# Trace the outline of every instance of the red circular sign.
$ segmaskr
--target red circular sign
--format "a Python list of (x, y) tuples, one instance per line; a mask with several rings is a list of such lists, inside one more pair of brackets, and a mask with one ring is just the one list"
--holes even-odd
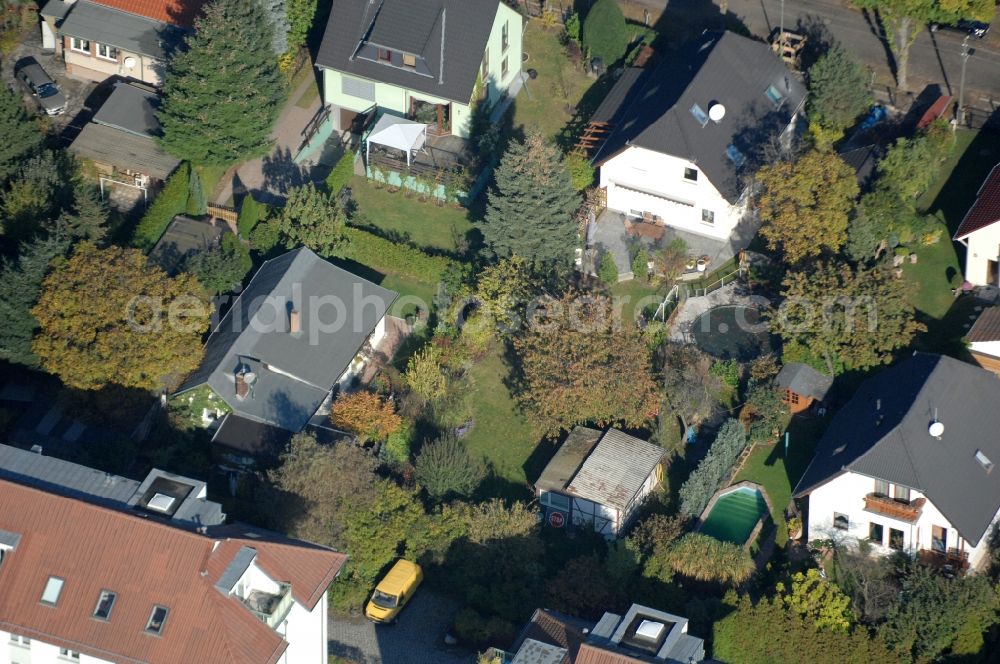
[(554, 511), (549, 513), (548, 519), (551, 526), (558, 528), (564, 527), (565, 520), (565, 516), (562, 512)]

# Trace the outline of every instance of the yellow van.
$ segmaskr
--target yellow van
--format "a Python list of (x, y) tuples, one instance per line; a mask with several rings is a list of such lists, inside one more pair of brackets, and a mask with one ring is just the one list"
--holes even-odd
[(381, 581), (377, 585), (370, 600), (365, 609), (365, 614), (368, 619), (378, 623), (386, 623), (393, 622), (401, 610), (412, 597), (422, 580), (423, 576), (420, 566), (412, 562), (400, 558)]

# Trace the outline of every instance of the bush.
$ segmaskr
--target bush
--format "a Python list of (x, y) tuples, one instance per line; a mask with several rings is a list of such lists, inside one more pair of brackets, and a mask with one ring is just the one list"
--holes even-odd
[(583, 28), (583, 44), (589, 52), (590, 58), (601, 58), (606, 66), (611, 66), (620, 60), (626, 52), (628, 37), (624, 15), (614, 0), (598, 0), (585, 16)]
[(245, 239), (249, 239), (252, 232), (259, 222), (267, 218), (270, 212), (269, 206), (264, 203), (256, 201), (249, 193), (243, 200), (239, 213), (237, 225), (240, 236)]
[(195, 275), (208, 293), (215, 295), (225, 293), (235, 288), (240, 283), (253, 266), (252, 259), (240, 240), (228, 232), (223, 238), (220, 246), (216, 246), (193, 255), (186, 263), (185, 271)]
[(415, 460), (415, 478), (427, 491), (430, 496), (436, 499), (442, 499), (449, 496), (470, 496), (485, 477), (485, 469), (481, 461), (472, 457), (464, 444), (452, 435), (446, 435), (436, 441), (425, 445)]
[(350, 150), (346, 150), (326, 179), (326, 187), (329, 193), (335, 196), (344, 188), (354, 175), (354, 167), (355, 153)]
[(250, 243), (252, 248), (261, 254), (265, 254), (271, 251), (279, 242), (281, 238), (281, 231), (280, 224), (277, 219), (273, 218), (267, 220), (263, 223), (257, 224), (250, 233)]
[(711, 447), (706, 455), (680, 488), (681, 511), (690, 516), (698, 516), (704, 510), (712, 496), (720, 487), (722, 481), (730, 471), (747, 443), (747, 435), (741, 424), (736, 419), (729, 419), (724, 423)]
[(671, 546), (666, 555), (667, 563), (675, 572), (691, 579), (723, 583), (743, 583), (755, 572), (755, 564), (749, 552), (742, 546), (722, 541), (701, 533), (693, 532), (684, 536)]
[(648, 251), (643, 247), (641, 247), (636, 253), (632, 260), (631, 267), (633, 274), (635, 278), (648, 279), (649, 275), (649, 263), (650, 259)]
[(206, 198), (202, 183), (197, 168), (191, 166), (190, 170), (188, 199), (186, 206), (186, 214), (193, 217), (199, 217), (207, 214), (207, 207)]
[(564, 160), (564, 164), (569, 174), (572, 185), (577, 192), (585, 190), (593, 184), (596, 171), (584, 154), (574, 151), (567, 155)]
[(184, 213), (187, 207), (189, 195), (190, 166), (185, 162), (169, 177), (160, 193), (156, 197), (153, 203), (143, 216), (136, 228), (131, 241), (132, 245), (148, 252), (154, 247), (175, 216)]
[(597, 271), (597, 274), (601, 281), (610, 286), (618, 282), (619, 274), (614, 258), (609, 251), (604, 251)]
[(414, 431), (411, 423), (404, 421), (402, 425), (392, 433), (388, 437), (382, 448), (382, 454), (384, 459), (391, 464), (401, 465), (409, 462), (411, 454), (411, 450)]
[(474, 647), (483, 647), (500, 643), (504, 644), (512, 642), (516, 635), (516, 629), (514, 624), (497, 616), (484, 617), (473, 609), (467, 607), (458, 611), (455, 617), (454, 627), (455, 635), (462, 643)]
[(358, 228), (348, 227), (344, 230), (347, 242), (337, 248), (334, 255), (340, 258), (352, 260), (377, 270), (415, 279), (434, 284), (441, 281), (445, 273), (454, 262), (448, 258), (429, 255), (415, 248), (388, 240)]
[(580, 15), (576, 12), (571, 12), (567, 18), (565, 24), (565, 30), (566, 38), (571, 42), (577, 45), (580, 45), (581, 35), (581, 24)]

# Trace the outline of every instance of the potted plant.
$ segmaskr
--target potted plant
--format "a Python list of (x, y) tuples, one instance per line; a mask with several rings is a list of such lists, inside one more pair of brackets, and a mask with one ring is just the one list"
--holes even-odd
[(787, 526), (789, 538), (793, 540), (798, 540), (802, 535), (802, 520), (797, 516), (793, 516), (787, 520)]

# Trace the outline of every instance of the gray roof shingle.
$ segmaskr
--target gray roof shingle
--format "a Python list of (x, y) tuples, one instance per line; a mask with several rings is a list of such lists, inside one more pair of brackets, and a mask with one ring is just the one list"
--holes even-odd
[(6, 445), (0, 444), (0, 478), (66, 496), (81, 499), (119, 509), (127, 509), (129, 500), (139, 487), (140, 482), (60, 459)]
[(587, 458), (568, 486), (566, 492), (597, 503), (624, 510), (662, 459), (664, 451), (658, 446), (639, 439), (612, 428), (607, 431)]
[(153, 138), (140, 136), (111, 127), (91, 122), (85, 125), (68, 148), (80, 157), (102, 163), (110, 164), (122, 169), (145, 173), (159, 180), (164, 180), (179, 166), (180, 160), (162, 150)]
[[(979, 542), (1000, 508), (1000, 473), (993, 475), (975, 459), (978, 450), (995, 463), (1000, 462), (1000, 408), (1000, 380), (993, 374), (973, 365), (945, 356), (917, 353), (867, 380), (843, 409), (837, 413), (817, 447), (814, 458), (796, 487), (795, 496), (802, 496), (844, 472), (849, 471), (916, 489), (925, 495), (971, 545)], [(929, 425), (936, 420), (945, 426), (940, 440), (929, 434)]]
[(131, 83), (119, 82), (114, 85), (114, 90), (94, 116), (92, 121), (140, 136), (155, 137), (162, 135), (161, 125), (156, 116), (161, 100), (153, 89)]
[(777, 386), (782, 389), (788, 389), (797, 394), (819, 400), (824, 399), (832, 386), (833, 378), (820, 373), (811, 367), (801, 363), (790, 363), (783, 366), (775, 380)]
[(117, 47), (123, 50), (163, 60), (170, 51), (182, 43), (186, 31), (173, 25), (108, 7), (85, 0), (78, 0), (72, 6), (71, 10), (60, 26), (60, 32), (67, 35)]
[[(609, 97), (622, 100), (619, 108), (602, 107), (599, 118), (620, 118), (614, 130), (595, 156), (595, 163), (600, 164), (631, 145), (694, 161), (719, 191), (733, 204), (742, 193), (738, 169), (725, 153), (731, 143), (747, 158), (786, 126), (805, 99), (806, 90), (766, 44), (729, 32), (707, 32), (675, 55), (668, 56), (655, 71), (643, 77), (646, 81), (643, 86), (636, 86), (636, 74), (622, 77), (612, 91)], [(714, 103), (721, 103), (727, 111), (720, 122), (709, 121), (703, 126), (689, 111), (697, 103), (705, 114)], [(772, 85), (784, 99), (777, 108), (765, 94)]]
[[(329, 19), (316, 60), (317, 66), (421, 92), (465, 104), (469, 104), (500, 0), (384, 0), (374, 3), (369, 0), (333, 0)], [(355, 56), (363, 39), (372, 44), (417, 55), (421, 61), (416, 72)], [(520, 64), (520, 52), (512, 56)]]

